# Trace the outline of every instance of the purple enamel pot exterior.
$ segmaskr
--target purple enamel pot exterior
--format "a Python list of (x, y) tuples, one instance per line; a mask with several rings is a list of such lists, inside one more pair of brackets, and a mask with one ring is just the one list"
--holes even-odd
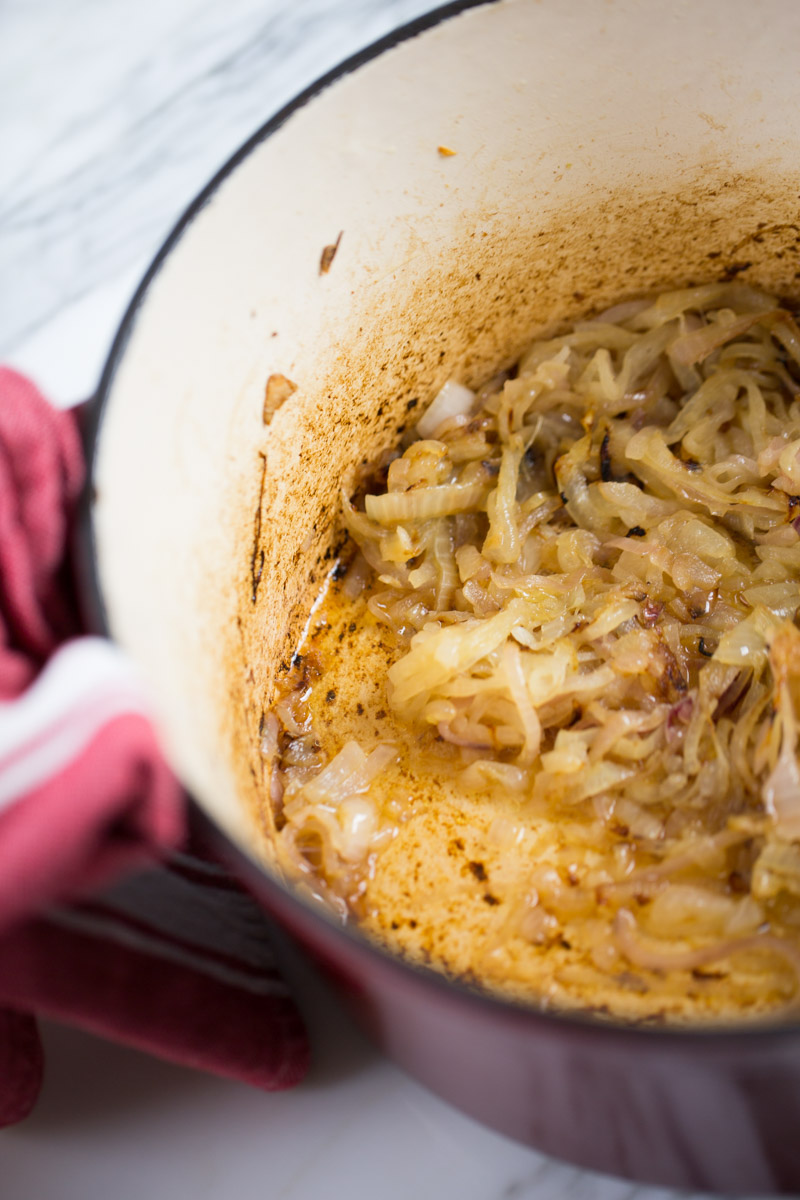
[(488, 1126), (557, 1157), (590, 1169), (659, 1185), (733, 1195), (796, 1194), (800, 1183), (800, 1037), (795, 1033), (673, 1033), (661, 1030), (629, 1030), (538, 1014), (465, 991), (432, 974), (397, 963), (360, 940), (343, 935), (260, 872), (197, 813), (197, 831), (314, 958), (366, 1033), (390, 1058), (439, 1095)]
[[(800, 157), (796, 49), (800, 42), (800, 9), (778, 0), (698, 0), (661, 6), (646, 0), (499, 0), (449, 5), (346, 63), (263, 127), (210, 183), (178, 224), (137, 291), (113, 345), (87, 425), (92, 482), (81, 552), (86, 609), (142, 668), (168, 755), (192, 796), (197, 829), (328, 972), (378, 1046), (431, 1089), (490, 1126), (560, 1158), (636, 1180), (729, 1193), (800, 1192), (800, 1028), (705, 1030), (641, 1028), (514, 1006), (401, 961), (309, 904), (280, 879), (271, 857), (259, 730), (307, 605), (342, 541), (337, 499), (358, 467), (396, 440), (410, 412), (453, 376), (472, 386), (514, 360), (541, 326), (644, 290), (735, 275), (798, 300), (800, 273), (796, 164)], [(278, 412), (264, 412), (265, 382), (278, 373), (297, 386)]]

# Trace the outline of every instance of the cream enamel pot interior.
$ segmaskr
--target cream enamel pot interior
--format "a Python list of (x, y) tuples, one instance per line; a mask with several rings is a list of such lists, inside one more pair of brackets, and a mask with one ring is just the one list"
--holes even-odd
[[(93, 480), (85, 584), (105, 626), (147, 676), (167, 751), (196, 802), (197, 820), (258, 893), (338, 979), (364, 1023), (389, 1054), (450, 1101), (515, 1137), (586, 1166), (658, 1182), (731, 1192), (800, 1191), (800, 1030), (681, 1031), (633, 1029), (516, 1008), (392, 959), (301, 901), (272, 872), (268, 842), (256, 830), (267, 821), (258, 728), (305, 610), (340, 541), (337, 496), (363, 462), (396, 440), (416, 402), (422, 406), (449, 376), (471, 385), (512, 361), (541, 325), (652, 287), (738, 276), (797, 299), (800, 274), (798, 66), (800, 7), (777, 0), (676, 0), (665, 6), (653, 0), (503, 0), (444, 8), (345, 64), (266, 125), (229, 163), (186, 213), (140, 287), (111, 350), (93, 413)], [(265, 421), (265, 382), (279, 372), (298, 389)], [(320, 272), (321, 253), (342, 235), (328, 272)]]

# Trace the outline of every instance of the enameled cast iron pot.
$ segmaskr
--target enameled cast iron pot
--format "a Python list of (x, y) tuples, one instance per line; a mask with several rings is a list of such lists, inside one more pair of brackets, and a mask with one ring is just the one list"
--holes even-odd
[[(796, 299), (799, 292), (800, 6), (781, 0), (538, 0), (451, 4), (350, 60), (263, 127), (206, 188), (173, 232), (138, 290), (113, 345), (95, 404), (86, 593), (97, 604), (98, 620), (145, 670), (170, 757), (195, 798), (198, 821), (271, 911), (330, 969), (379, 1046), (424, 1083), (482, 1121), (564, 1159), (636, 1179), (729, 1192), (800, 1191), (800, 1029), (699, 1032), (632, 1028), (520, 1009), (396, 961), (308, 905), (280, 882), (254, 829), (266, 818), (258, 730), (307, 600), (328, 570), (339, 536), (337, 497), (358, 466), (394, 441), (414, 410), (450, 376), (472, 385), (514, 360), (539, 326), (647, 288), (738, 276)], [(264, 406), (266, 380), (279, 373), (297, 386), (280, 407)]]

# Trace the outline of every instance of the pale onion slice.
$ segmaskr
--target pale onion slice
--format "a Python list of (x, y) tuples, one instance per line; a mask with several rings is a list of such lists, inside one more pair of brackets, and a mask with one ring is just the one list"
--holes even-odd
[(776, 583), (758, 585), (744, 589), (742, 593), (749, 604), (755, 606), (762, 606), (781, 618), (794, 618), (800, 604), (800, 583), (794, 580)]
[(487, 786), (492, 784), (514, 792), (521, 792), (527, 789), (528, 781), (528, 773), (516, 765), (491, 760), (479, 759), (472, 763), (459, 776), (461, 785), (468, 790), (484, 790)]
[(614, 919), (612, 926), (615, 941), (619, 949), (629, 961), (640, 967), (657, 971), (690, 970), (746, 952), (759, 951), (781, 955), (785, 958), (800, 982), (800, 954), (795, 946), (786, 939), (771, 934), (759, 934), (749, 937), (725, 940), (695, 949), (686, 950), (644, 939), (640, 935), (635, 917), (628, 909), (620, 909)]
[(761, 851), (753, 867), (752, 878), (752, 894), (760, 899), (774, 900), (782, 891), (800, 898), (800, 845), (794, 842), (785, 842), (775, 839), (769, 839)]
[(475, 401), (475, 392), (453, 380), (448, 380), (442, 387), (417, 424), (417, 431), (420, 437), (426, 439), (430, 437), (443, 422), (457, 416), (468, 415)]
[(711, 353), (726, 343), (749, 331), (755, 324), (781, 315), (781, 309), (771, 309), (763, 312), (747, 314), (726, 322), (718, 321), (685, 334), (674, 341), (670, 347), (670, 355), (683, 365), (690, 366), (703, 361)]
[(379, 745), (367, 756), (356, 741), (350, 740), (318, 775), (304, 785), (303, 791), (306, 802), (313, 804), (327, 804), (335, 807), (346, 797), (367, 791), (373, 779), (391, 762), (397, 759), (397, 749), (393, 745), (385, 744)]
[(517, 442), (503, 449), (497, 487), (490, 494), (487, 501), (487, 511), (489, 518), (489, 531), (482, 548), (483, 557), (495, 563), (510, 564), (519, 559), (521, 545), (517, 520), (519, 511), (516, 499), (519, 469), (523, 451), (522, 445)]
[(503, 648), (503, 663), (510, 695), (516, 707), (524, 735), (524, 743), (517, 760), (520, 766), (525, 767), (531, 766), (539, 753), (542, 732), (539, 718), (532, 703), (521, 661), (521, 652), (516, 642), (508, 639)]
[(466, 484), (446, 484), (438, 486), (417, 488), (408, 492), (385, 493), (381, 495), (366, 495), (365, 500), (366, 515), (383, 526), (401, 522), (439, 518), (477, 508), (485, 499), (488, 489), (484, 482)]
[(789, 841), (800, 841), (800, 769), (794, 747), (784, 742), (784, 746), (774, 768), (766, 780), (762, 788), (762, 795), (765, 807), (775, 821), (775, 826), (778, 836)]
[(507, 608), (492, 617), (437, 629), (424, 629), (412, 639), (410, 651), (389, 669), (388, 676), (391, 689), (393, 707), (401, 711), (443, 684), (450, 679), (467, 671), (488, 654), (503, 645), (515, 626), (523, 623), (526, 605), (520, 600), (512, 600)]

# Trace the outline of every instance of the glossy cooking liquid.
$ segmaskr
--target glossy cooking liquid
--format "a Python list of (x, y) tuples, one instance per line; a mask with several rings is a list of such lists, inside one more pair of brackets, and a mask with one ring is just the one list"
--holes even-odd
[[(457, 781), (465, 762), (458, 748), (442, 741), (430, 727), (411, 729), (393, 715), (386, 694), (386, 670), (406, 647), (399, 637), (367, 611), (367, 592), (353, 602), (335, 582), (320, 606), (286, 683), (285, 696), (304, 696), (315, 738), (329, 760), (352, 738), (367, 750), (384, 741), (398, 746), (398, 762), (385, 768), (368, 793), (378, 809), (383, 838), (365, 861), (329, 883), (365, 932), (395, 952), (476, 987), (540, 1007), (583, 1010), (597, 1015), (658, 1022), (726, 1020), (781, 1013), (797, 986), (791, 964), (758, 951), (690, 969), (654, 970), (635, 966), (620, 953), (610, 932), (614, 913), (623, 903), (645, 921), (650, 894), (636, 887), (636, 876), (657, 861), (621, 827), (612, 834), (590, 805), (578, 806), (569, 820), (500, 790), (464, 791)], [(798, 938), (789, 909), (785, 933)], [(311, 847), (308, 861), (320, 872), (319, 859)]]

